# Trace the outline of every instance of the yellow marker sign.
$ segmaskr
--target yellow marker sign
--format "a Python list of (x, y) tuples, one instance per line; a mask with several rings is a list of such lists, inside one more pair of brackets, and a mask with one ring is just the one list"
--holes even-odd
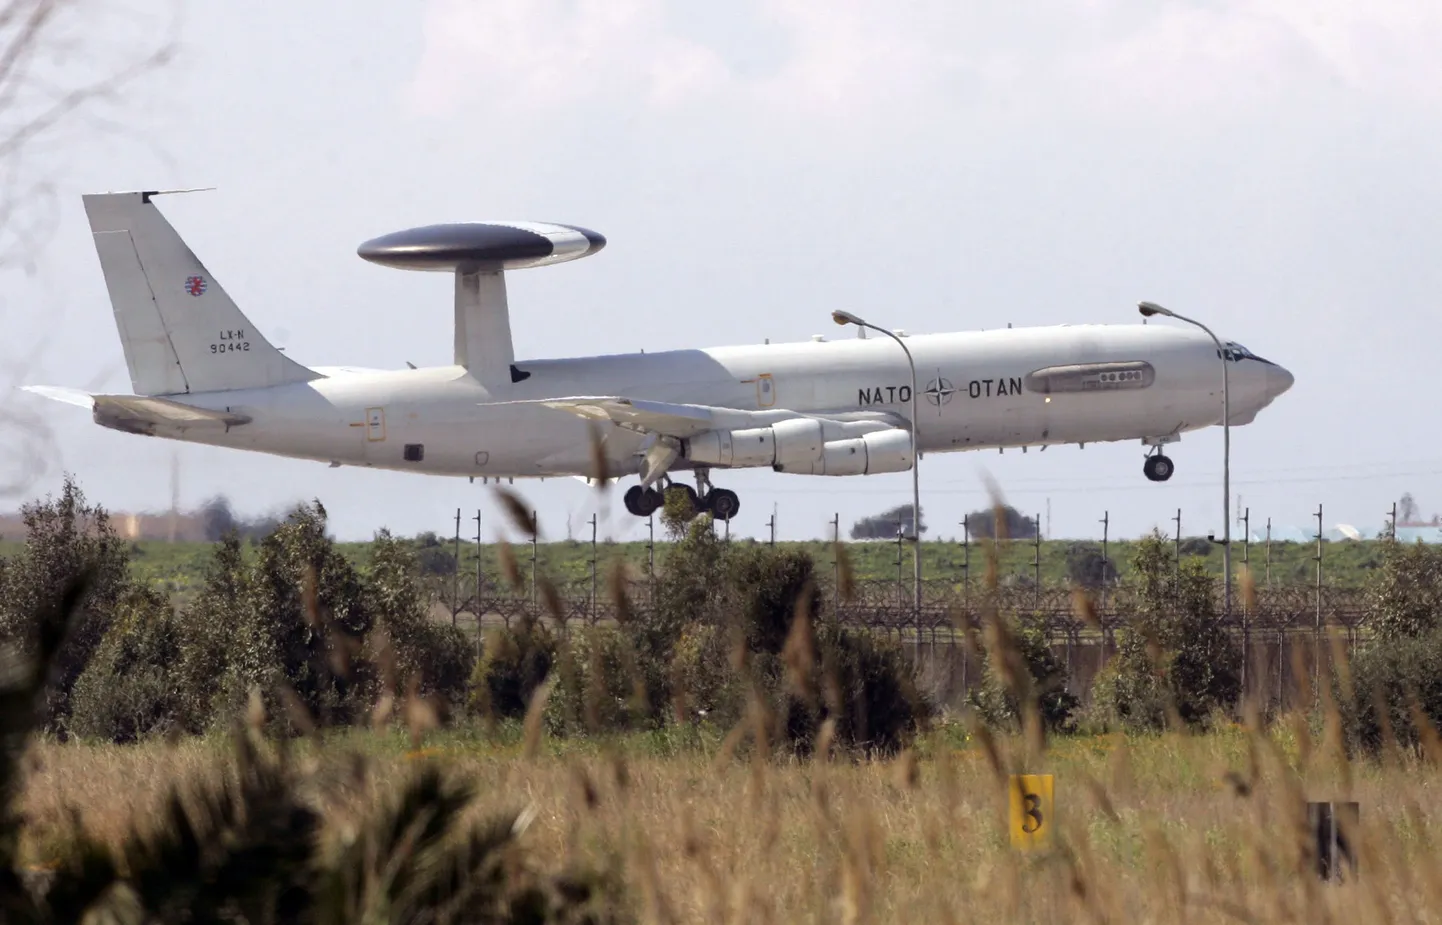
[(1011, 840), (1014, 847), (1025, 849), (1050, 847), (1054, 822), (1053, 775), (1012, 775), (1010, 779), (1010, 822)]

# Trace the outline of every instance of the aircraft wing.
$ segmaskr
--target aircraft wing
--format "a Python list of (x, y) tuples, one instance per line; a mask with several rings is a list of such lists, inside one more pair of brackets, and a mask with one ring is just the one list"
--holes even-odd
[(708, 406), (671, 403), (619, 397), (545, 399), (541, 403), (549, 407), (570, 412), (584, 418), (611, 423), (641, 433), (653, 433), (680, 438), (689, 438), (718, 427), (717, 412), (739, 413), (732, 409), (719, 409)]
[(22, 386), (24, 390), (55, 400), (91, 409), (96, 422), (111, 428), (134, 433), (153, 434), (157, 427), (188, 429), (228, 428), (249, 423), (252, 418), (242, 414), (201, 408), (164, 398), (146, 396), (93, 394), (82, 390), (49, 386)]
[(716, 406), (665, 402), (611, 396), (607, 397), (577, 397), (539, 400), (540, 404), (590, 419), (610, 423), (636, 432), (680, 439), (689, 439), (712, 430), (760, 427), (790, 419), (809, 418), (840, 423), (872, 422), (882, 427), (908, 427), (906, 419), (889, 412), (847, 410), (830, 413), (802, 413), (781, 409), (750, 410)]

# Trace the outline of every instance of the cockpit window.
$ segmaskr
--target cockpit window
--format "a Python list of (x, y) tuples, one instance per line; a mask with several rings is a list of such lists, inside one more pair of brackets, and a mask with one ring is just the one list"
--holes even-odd
[(1245, 347), (1235, 342), (1227, 342), (1219, 356), (1224, 356), (1227, 361), (1234, 362), (1238, 362), (1244, 359), (1257, 359), (1256, 355), (1252, 353)]

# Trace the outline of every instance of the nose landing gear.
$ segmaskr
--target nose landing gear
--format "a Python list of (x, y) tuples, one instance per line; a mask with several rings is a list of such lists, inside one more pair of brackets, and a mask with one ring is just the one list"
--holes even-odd
[(1174, 465), (1170, 458), (1162, 454), (1158, 446), (1153, 454), (1148, 456), (1144, 464), (1144, 474), (1150, 480), (1156, 482), (1168, 481), (1174, 471)]

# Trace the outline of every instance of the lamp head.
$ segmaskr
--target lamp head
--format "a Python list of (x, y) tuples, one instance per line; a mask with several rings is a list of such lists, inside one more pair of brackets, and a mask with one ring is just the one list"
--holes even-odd
[(1138, 304), (1139, 312), (1145, 317), (1149, 317), (1157, 314), (1168, 316), (1173, 315), (1170, 311), (1155, 303), (1147, 301), (1143, 301)]
[(832, 315), (833, 321), (837, 324), (842, 326), (849, 324), (863, 325), (864, 323), (860, 318), (853, 314), (842, 310), (833, 310)]

